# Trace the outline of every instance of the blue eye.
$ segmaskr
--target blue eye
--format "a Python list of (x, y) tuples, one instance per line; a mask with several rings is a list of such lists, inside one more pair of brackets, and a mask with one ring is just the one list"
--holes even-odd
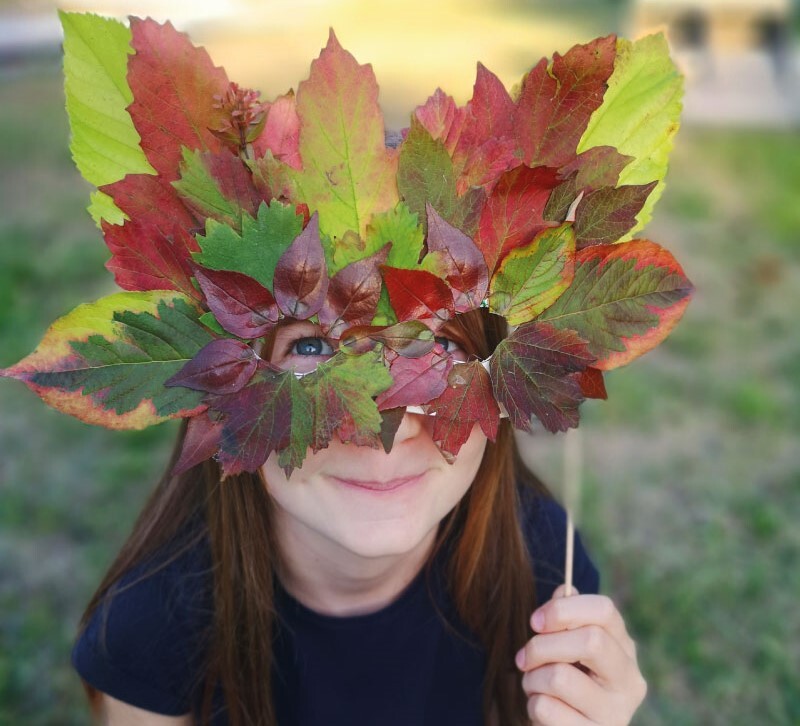
[(443, 336), (435, 336), (434, 341), (443, 347), (445, 352), (460, 360), (466, 360), (466, 354), (465, 352), (458, 343), (451, 339)]
[(296, 340), (292, 343), (289, 354), (303, 356), (325, 356), (333, 354), (333, 350), (329, 343), (322, 337), (304, 337)]

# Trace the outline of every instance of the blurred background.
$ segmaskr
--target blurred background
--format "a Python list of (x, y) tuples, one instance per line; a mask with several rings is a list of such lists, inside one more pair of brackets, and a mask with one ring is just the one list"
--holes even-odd
[[(663, 28), (687, 77), (686, 107), (663, 197), (644, 235), (673, 251), (698, 289), (683, 321), (663, 346), (607, 377), (608, 402), (588, 401), (583, 410), (584, 487), (579, 527), (602, 572), (604, 590), (618, 601), (640, 646), (641, 665), (651, 687), (638, 724), (800, 724), (800, 371), (800, 79), (797, 8), (793, 0), (409, 0), (389, 3), (382, 0), (193, 0), (86, 0), (61, 7), (169, 19), (203, 45), (234, 81), (260, 88), (268, 98), (298, 85), (333, 25), (343, 46), (376, 67), (388, 127), (406, 126), (409, 112), (439, 85), (462, 102), (469, 98), (478, 59), (511, 86), (542, 56), (614, 31), (632, 37)], [(0, 724), (60, 726), (89, 723), (79, 683), (69, 666), (69, 651), (80, 614), (166, 461), (176, 426), (168, 425), (137, 433), (115, 433), (89, 427), (48, 409), (20, 383), (0, 383)], [(49, 324), (78, 304), (114, 291), (102, 238), (85, 211), (89, 190), (71, 165), (60, 68), (60, 28), (52, 0), (0, 0), (0, 367), (10, 365), (34, 349)], [(557, 492), (562, 472), (562, 438), (543, 434), (523, 441), (527, 459)]]

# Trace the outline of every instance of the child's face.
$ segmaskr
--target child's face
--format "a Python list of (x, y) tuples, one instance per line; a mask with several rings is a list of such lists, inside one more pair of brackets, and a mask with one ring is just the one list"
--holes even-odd
[[(397, 556), (413, 551), (435, 532), (437, 525), (465, 494), (474, 479), (485, 450), (486, 438), (477, 425), (452, 465), (447, 463), (431, 438), (431, 417), (406, 413), (395, 437), (391, 452), (343, 443), (335, 438), (327, 448), (307, 456), (302, 466), (294, 471), (288, 480), (273, 453), (262, 468), (268, 489), (277, 505), (282, 528), (292, 527), (293, 537), (309, 538), (314, 544), (365, 557)], [(299, 370), (308, 370), (331, 354), (326, 341), (313, 338), (314, 326), (304, 323), (282, 329), (276, 338), (271, 361), (282, 367), (296, 366)], [(454, 355), (460, 355), (460, 349), (453, 347)]]

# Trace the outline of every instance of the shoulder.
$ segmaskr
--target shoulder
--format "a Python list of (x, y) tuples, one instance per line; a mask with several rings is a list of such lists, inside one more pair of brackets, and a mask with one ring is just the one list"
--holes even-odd
[(206, 546), (198, 545), (171, 559), (168, 550), (128, 571), (95, 610), (75, 643), (72, 654), (72, 663), (82, 679), (95, 688), (125, 703), (163, 715), (182, 715), (190, 710), (193, 694), (199, 685), (208, 628), (212, 622), (211, 577)]
[[(518, 491), (520, 506), (520, 523), (532, 562), (537, 592), (537, 598), (540, 603), (550, 599), (554, 590), (564, 581), (565, 573), (566, 541), (566, 512), (556, 500), (541, 494), (526, 486), (520, 485)], [(574, 549), (573, 580), (575, 587), (582, 593), (596, 593), (599, 589), (599, 574), (584, 546), (579, 533), (576, 532)]]

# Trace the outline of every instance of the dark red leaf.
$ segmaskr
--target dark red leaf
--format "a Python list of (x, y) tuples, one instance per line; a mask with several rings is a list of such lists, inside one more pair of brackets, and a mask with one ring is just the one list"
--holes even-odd
[(411, 320), (428, 320), (434, 325), (442, 324), (454, 315), (454, 305), (452, 292), (445, 282), (435, 275), (424, 270), (409, 270), (382, 265), (381, 269), (393, 309), (400, 322)]
[(612, 35), (605, 38), (597, 39), (586, 45), (576, 45), (563, 56), (554, 54), (551, 68), (546, 58), (541, 60), (525, 77), (515, 116), (517, 139), (522, 150), (524, 163), (532, 167), (544, 165), (558, 168), (570, 162), (575, 155), (578, 144), (587, 127), (590, 116), (602, 103), (607, 81), (612, 72), (616, 55), (616, 37)]
[(574, 375), (580, 386), (582, 392), (585, 398), (601, 399), (606, 400), (607, 394), (603, 377), (603, 372), (596, 368), (590, 366)]
[(216, 319), (227, 331), (240, 338), (252, 339), (264, 336), (279, 319), (280, 315), (275, 300), (268, 290), (251, 277), (238, 272), (213, 270), (194, 266), (195, 276)]
[(406, 410), (404, 407), (398, 407), (381, 411), (381, 418), (382, 416), (380, 435), (381, 442), (386, 453), (390, 453), (393, 446), (395, 436), (403, 420)]
[(187, 427), (179, 459), (171, 471), (172, 477), (183, 473), (214, 456), (218, 451), (223, 426), (221, 422), (210, 419), (208, 413), (204, 412), (188, 419)]
[(452, 357), (445, 354), (441, 346), (437, 345), (426, 355), (414, 358), (398, 356), (391, 362), (389, 370), (393, 379), (391, 386), (377, 396), (376, 402), (380, 410), (404, 406), (422, 405), (439, 396), (446, 387), (448, 374), (453, 365)]
[(241, 341), (227, 338), (212, 341), (202, 348), (180, 371), (165, 382), (164, 386), (177, 386), (222, 395), (233, 393), (240, 390), (249, 382), (256, 370), (258, 361), (254, 349)]
[(128, 109), (136, 129), (140, 135), (142, 148), (149, 162), (167, 180), (178, 179), (182, 146), (194, 150), (222, 151), (223, 144), (210, 130), (222, 127), (225, 120), (225, 111), (214, 107), (214, 96), (224, 96), (230, 85), (223, 69), (214, 66), (205, 50), (193, 46), (185, 34), (177, 32), (170, 23), (160, 24), (150, 19), (131, 18), (132, 47), (136, 52), (128, 61), (128, 81), (134, 100)]
[(571, 330), (559, 330), (549, 324), (534, 321), (520, 326), (498, 345), (491, 359), (491, 376), (495, 398), (506, 410), (513, 425), (520, 430), (530, 431), (534, 414), (549, 432), (565, 431), (578, 425), (578, 407), (584, 398), (580, 386), (572, 374), (583, 370), (593, 362), (594, 358), (588, 351), (587, 343)]
[(544, 210), (551, 192), (559, 183), (556, 169), (545, 167), (533, 169), (521, 166), (507, 172), (500, 178), (482, 211), (476, 242), (483, 255), (490, 274), (495, 269), (497, 262), (515, 248), (525, 244), (544, 229), (555, 225), (544, 220)]
[(379, 266), (386, 261), (391, 245), (387, 244), (374, 254), (351, 263), (337, 272), (330, 281), (327, 297), (319, 313), (319, 321), (325, 334), (333, 338), (338, 338), (347, 326), (368, 325), (373, 319), (382, 289), (382, 281)]
[(133, 291), (162, 290), (177, 290), (196, 299), (200, 299), (201, 295), (191, 282), (192, 273), (190, 263), (192, 252), (198, 249), (194, 238), (182, 227), (175, 225), (168, 236), (162, 230), (163, 224), (159, 227), (148, 221), (137, 220), (128, 220), (121, 226), (102, 223), (105, 241), (112, 254), (106, 265), (121, 288)]
[(479, 62), (472, 97), (469, 106), (471, 112), (466, 124), (467, 128), (462, 133), (462, 140), (474, 143), (473, 139), (484, 141), (491, 138), (501, 139), (512, 135), (515, 106), (511, 97), (498, 77)]
[(434, 414), (432, 439), (443, 451), (453, 456), (457, 455), (461, 447), (468, 439), (475, 424), (479, 424), (486, 437), (494, 441), (497, 434), (500, 417), (500, 410), (493, 393), (491, 380), (488, 372), (480, 361), (473, 361), (466, 363), (456, 363), (449, 373), (447, 386), (442, 394), (428, 404), (428, 410)]
[(304, 320), (309, 318), (320, 310), (325, 301), (329, 283), (323, 249), (320, 240), (318, 214), (314, 213), (307, 226), (295, 239), (281, 257), (275, 269), (274, 282), (274, 293), (278, 306), (284, 314), (295, 319)]
[(478, 307), (485, 298), (488, 286), (488, 272), (483, 256), (471, 238), (444, 220), (429, 203), (427, 206), (428, 230), (427, 240), (428, 254), (425, 259), (425, 263), (432, 266), (439, 277), (445, 278), (453, 292), (455, 311), (463, 313)]
[(658, 182), (654, 181), (645, 185), (631, 185), (614, 188), (609, 187), (599, 189), (584, 196), (577, 205), (575, 223), (576, 242), (578, 249), (600, 244), (610, 244), (616, 242), (636, 225), (636, 216), (641, 210), (647, 198)]

